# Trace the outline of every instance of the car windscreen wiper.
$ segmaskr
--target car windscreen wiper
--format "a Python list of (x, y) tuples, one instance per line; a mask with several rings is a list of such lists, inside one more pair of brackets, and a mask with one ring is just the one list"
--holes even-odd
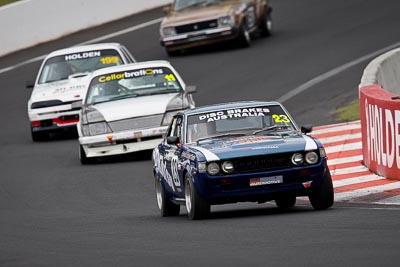
[(45, 81), (45, 83), (50, 83), (59, 81), (66, 80), (69, 78), (67, 77), (64, 78), (63, 76), (62, 78), (50, 80)]
[(113, 97), (112, 97), (108, 100), (111, 101), (123, 99), (128, 98), (142, 96), (139, 94), (124, 94), (126, 95), (121, 95)]
[(269, 131), (281, 129), (282, 130), (288, 129), (292, 129), (293, 127), (290, 125), (274, 125), (272, 126), (266, 127), (259, 130), (254, 131), (252, 134), (255, 135), (261, 132), (267, 132)]
[(112, 101), (117, 100), (125, 99), (133, 97), (136, 97), (140, 95), (138, 94), (126, 94), (128, 95), (123, 95), (112, 97), (106, 100), (100, 101), (90, 103), (88, 104), (92, 104), (94, 105), (103, 103)]
[(200, 138), (195, 142), (200, 143), (198, 142), (203, 141), (205, 140), (218, 138), (227, 137), (232, 137), (245, 136), (248, 134), (244, 133), (225, 133), (227, 134), (222, 134), (210, 136)]
[(164, 90), (153, 92), (138, 94), (138, 96), (148, 96), (153, 95), (164, 94), (175, 93), (179, 93), (180, 91), (181, 90), (173, 89), (167, 89), (165, 90)]
[(68, 79), (75, 78), (79, 78), (87, 76), (91, 73), (89, 72), (78, 72), (80, 73), (75, 73), (71, 75), (68, 76)]

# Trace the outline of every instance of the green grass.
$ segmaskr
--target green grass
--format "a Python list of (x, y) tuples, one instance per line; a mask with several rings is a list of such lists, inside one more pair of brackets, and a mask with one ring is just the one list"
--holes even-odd
[(0, 0), (0, 6), (6, 5), (11, 3), (19, 1), (20, 0)]
[(355, 100), (348, 105), (344, 107), (340, 108), (333, 112), (332, 113), (334, 116), (336, 121), (341, 122), (346, 122), (350, 121), (359, 120), (360, 118), (360, 111), (359, 100)]

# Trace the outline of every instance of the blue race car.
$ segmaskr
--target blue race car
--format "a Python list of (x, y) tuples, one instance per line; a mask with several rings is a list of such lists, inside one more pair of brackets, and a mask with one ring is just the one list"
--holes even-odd
[(289, 208), (295, 205), (297, 196), (308, 196), (313, 209), (327, 209), (334, 204), (334, 191), (325, 151), (321, 143), (316, 139), (308, 135), (312, 130), (312, 126), (304, 126), (300, 130), (284, 107), (279, 102), (255, 102), (251, 101), (215, 105), (197, 108), (178, 113), (173, 117), (163, 141), (153, 151), (153, 169), (155, 180), (156, 195), (158, 207), (162, 216), (179, 216), (180, 206), (185, 204), (189, 219), (202, 219), (209, 215), (211, 205), (251, 201), (261, 203), (273, 200), (279, 208)]

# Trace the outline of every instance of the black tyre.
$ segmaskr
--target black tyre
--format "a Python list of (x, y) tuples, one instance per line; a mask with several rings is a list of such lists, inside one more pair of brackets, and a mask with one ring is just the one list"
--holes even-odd
[(239, 29), (239, 33), (237, 41), (239, 46), (239, 47), (246, 48), (244, 47), (249, 47), (251, 43), (251, 38), (250, 33), (247, 28), (244, 21), (243, 21)]
[(295, 206), (296, 202), (296, 196), (288, 196), (280, 198), (279, 198), (275, 200), (275, 202), (278, 208), (283, 209), (287, 209)]
[(97, 159), (95, 158), (89, 158), (87, 157), (85, 152), (81, 144), (79, 147), (79, 156), (81, 164), (84, 165), (95, 163)]
[(31, 130), (31, 136), (33, 141), (36, 142), (44, 141), (48, 140), (49, 136), (48, 137), (48, 133), (44, 132), (35, 132)]
[(268, 9), (264, 13), (260, 27), (260, 35), (266, 37), (272, 35), (273, 29), (273, 23), (271, 13)]
[(157, 205), (161, 216), (165, 217), (172, 216), (178, 216), (180, 212), (180, 205), (175, 204), (171, 202), (167, 196), (164, 188), (160, 180), (156, 177), (155, 178), (155, 186)]
[(208, 217), (210, 213), (210, 206), (198, 193), (196, 189), (193, 184), (192, 179), (188, 176), (190, 175), (186, 174), (185, 179), (185, 193), (186, 207), (189, 219), (196, 220), (203, 219)]
[(330, 208), (333, 205), (334, 201), (334, 190), (331, 175), (329, 170), (328, 168), (326, 173), (322, 179), (321, 185), (319, 187), (313, 188), (309, 196), (309, 199), (313, 208), (317, 210), (322, 210)]

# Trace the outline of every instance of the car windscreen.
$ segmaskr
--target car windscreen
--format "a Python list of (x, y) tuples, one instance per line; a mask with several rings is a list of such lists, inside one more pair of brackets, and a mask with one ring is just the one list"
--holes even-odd
[(41, 84), (57, 81), (68, 79), (72, 75), (76, 75), (80, 74), (84, 75), (102, 68), (124, 64), (117, 50), (111, 49), (106, 50), (101, 50), (81, 52), (57, 56), (47, 59), (42, 69), (38, 83)]
[(176, 0), (173, 5), (173, 9), (174, 11), (178, 11), (189, 7), (194, 7), (203, 5), (207, 5), (211, 4), (226, 1), (224, 0)]
[(130, 70), (119, 72), (111, 73), (94, 77), (89, 86), (85, 102), (87, 104), (94, 104), (98, 103), (118, 100), (128, 98), (172, 93), (178, 93), (182, 91), (182, 88), (176, 76), (172, 70), (166, 67), (161, 67), (157, 68), (151, 68)]
[(224, 110), (214, 110), (206, 113), (202, 113), (188, 116), (186, 134), (186, 142), (189, 143), (195, 142), (201, 139), (206, 139), (209, 137), (239, 133), (245, 135), (252, 135), (257, 133), (270, 134), (275, 132), (278, 130), (292, 131), (296, 129), (288, 114), (284, 111), (280, 105), (272, 105), (268, 106), (247, 107), (243, 108), (241, 107)]

